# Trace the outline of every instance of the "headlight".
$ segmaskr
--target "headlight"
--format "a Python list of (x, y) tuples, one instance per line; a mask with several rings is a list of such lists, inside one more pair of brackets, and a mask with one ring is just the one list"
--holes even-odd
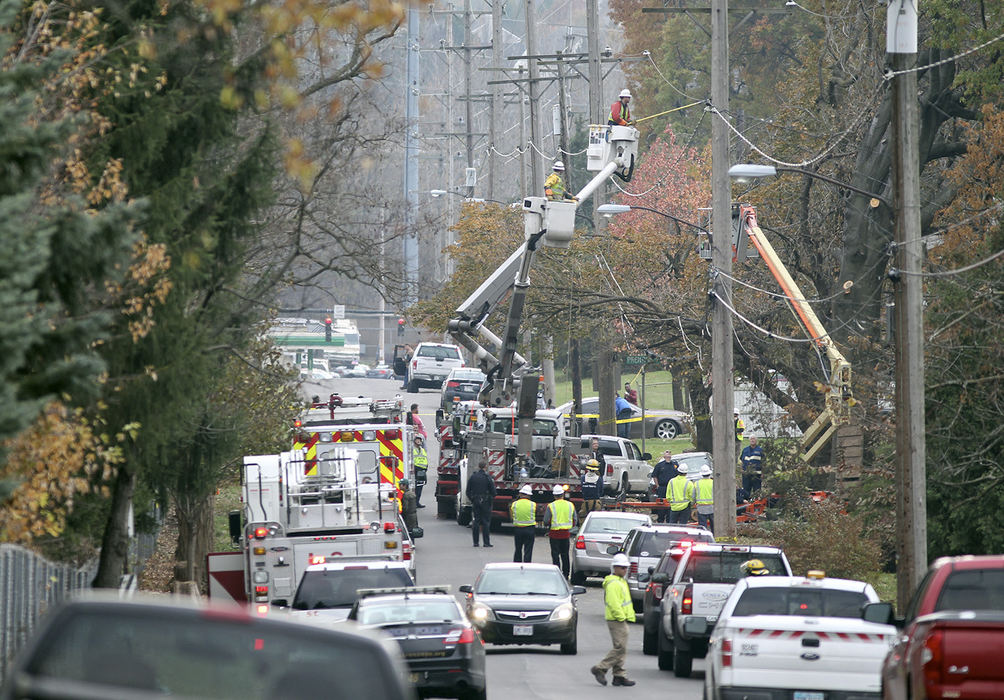
[(550, 621), (566, 621), (571, 619), (574, 613), (574, 609), (571, 603), (567, 603), (560, 605), (553, 610), (550, 616)]
[(472, 607), (470, 616), (471, 620), (476, 623), (482, 623), (488, 620), (493, 616), (491, 610), (488, 606), (481, 604), (476, 604)]

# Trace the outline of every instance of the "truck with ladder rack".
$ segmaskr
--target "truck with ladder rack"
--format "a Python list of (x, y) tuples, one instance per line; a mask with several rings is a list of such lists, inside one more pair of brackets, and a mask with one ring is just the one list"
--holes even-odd
[(335, 559), (406, 561), (414, 574), (414, 543), (400, 516), (401, 498), (400, 480), (411, 475), (411, 426), (404, 424), (400, 401), (342, 401), (348, 413), (331, 418), (333, 407), (315, 402), (294, 428), (293, 450), (275, 455), (246, 456), (242, 471), (242, 510), (230, 514), (230, 534), (240, 551), (208, 554), (209, 596), (276, 606), (288, 605), (306, 568), (313, 563)]

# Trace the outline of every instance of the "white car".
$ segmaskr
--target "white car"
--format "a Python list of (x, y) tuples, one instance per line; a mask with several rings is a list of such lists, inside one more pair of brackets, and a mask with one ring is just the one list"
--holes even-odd
[(401, 561), (340, 559), (336, 562), (313, 564), (307, 567), (298, 585), (291, 607), (290, 616), (311, 618), (322, 617), (331, 622), (344, 621), (358, 598), (357, 591), (361, 589), (390, 588), (415, 585), (409, 562)]
[(593, 511), (588, 514), (580, 527), (572, 550), (570, 579), (573, 584), (584, 584), (587, 576), (591, 575), (604, 577), (610, 573), (610, 562), (613, 556), (608, 550), (612, 545), (622, 546), (628, 533), (636, 527), (651, 526), (651, 516), (647, 513), (612, 511)]
[(367, 373), (370, 369), (369, 365), (362, 363), (358, 363), (346, 372), (343, 376), (355, 378), (365, 378)]
[(408, 367), (408, 375), (407, 392), (416, 393), (422, 387), (440, 389), (452, 369), (456, 367), (463, 367), (465, 364), (459, 347), (455, 345), (423, 342), (416, 347)]
[(301, 379), (308, 381), (318, 382), (321, 381), (328, 381), (338, 377), (335, 374), (319, 367), (313, 367), (315, 368), (301, 370)]
[(727, 600), (712, 634), (706, 664), (704, 697), (713, 700), (752, 698), (767, 700), (828, 700), (832, 698), (880, 698), (880, 665), (898, 633), (894, 626), (862, 620), (862, 609), (865, 604), (879, 601), (871, 585), (861, 581), (825, 578), (822, 572), (810, 572), (808, 577), (763, 576), (740, 578)]

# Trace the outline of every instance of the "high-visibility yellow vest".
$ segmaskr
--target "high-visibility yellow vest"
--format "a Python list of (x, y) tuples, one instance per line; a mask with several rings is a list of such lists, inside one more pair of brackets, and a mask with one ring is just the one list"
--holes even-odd
[(612, 621), (635, 621), (635, 614), (627, 581), (623, 577), (613, 574), (606, 576), (603, 582), (605, 609), (605, 619)]
[(713, 479), (709, 477), (699, 479), (696, 485), (696, 505), (713, 505)]
[(551, 515), (551, 522), (550, 529), (555, 530), (570, 530), (573, 524), (573, 520), (574, 506), (569, 502), (563, 499), (553, 501), (548, 505)]
[(428, 466), (428, 462), (427, 451), (423, 448), (415, 448), (413, 454), (413, 462), (415, 469), (427, 470)]
[[(565, 187), (562, 177), (556, 172), (549, 175), (545, 182), (545, 192), (551, 200), (560, 201), (564, 199)], [(550, 189), (550, 193), (546, 192)]]
[(536, 525), (535, 516), (535, 506), (534, 502), (527, 498), (520, 498), (511, 503), (510, 512), (512, 524), (517, 527), (529, 527)]
[(694, 489), (693, 485), (686, 476), (681, 474), (670, 481), (667, 487), (666, 498), (670, 503), (671, 510), (676, 511), (684, 510), (690, 505), (693, 495)]
[[(620, 118), (627, 122), (631, 120), (629, 105), (622, 105), (620, 111)], [(618, 102), (612, 103), (610, 111), (608, 118), (608, 123), (614, 123), (615, 118), (613, 111), (613, 106), (619, 103), (619, 99)]]

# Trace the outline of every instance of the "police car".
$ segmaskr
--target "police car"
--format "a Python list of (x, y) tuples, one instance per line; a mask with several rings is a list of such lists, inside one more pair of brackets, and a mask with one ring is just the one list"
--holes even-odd
[(879, 601), (871, 585), (861, 581), (826, 578), (822, 572), (810, 571), (807, 577), (764, 576), (739, 579), (725, 604), (711, 637), (705, 679), (705, 697), (711, 700), (737, 700), (741, 698), (764, 700), (859, 700), (880, 697), (880, 666), (897, 632), (894, 626), (865, 621), (861, 617), (864, 604)]

